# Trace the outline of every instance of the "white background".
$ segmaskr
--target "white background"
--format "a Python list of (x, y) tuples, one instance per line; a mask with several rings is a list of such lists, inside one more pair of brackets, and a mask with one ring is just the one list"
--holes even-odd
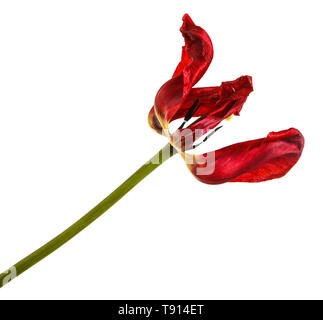
[(302, 131), (306, 141), (302, 158), (283, 179), (257, 184), (229, 183), (216, 186), (204, 185), (193, 178), (179, 156), (175, 157), (156, 170), (102, 217), (63, 247), (0, 290), (0, 299), (22, 298), (175, 299), (268, 299), (323, 298), (323, 270), (322, 151), (322, 1), (186, 1), (0, 1), (0, 267), (3, 271), (65, 229), (107, 195), (165, 144), (166, 140), (152, 131), (147, 124), (147, 115), (158, 89), (170, 77), (180, 58), (183, 41), (179, 31), (182, 15), (187, 12), (197, 24), (206, 29), (213, 41), (215, 50), (214, 61), (198, 86), (213, 86), (246, 74), (253, 75), (254, 89), (240, 115), (227, 123), (204, 148), (214, 149), (237, 142), (262, 137), (271, 131), (295, 127)]

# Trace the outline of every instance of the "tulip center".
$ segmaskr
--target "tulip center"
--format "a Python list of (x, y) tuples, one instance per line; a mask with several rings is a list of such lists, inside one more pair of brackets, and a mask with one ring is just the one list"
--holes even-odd
[[(192, 118), (199, 108), (201, 104), (199, 104), (199, 100), (197, 99), (189, 109), (186, 114), (182, 123), (178, 128), (177, 130), (179, 130), (184, 129), (184, 127), (187, 123), (188, 121), (192, 119)], [(219, 126), (215, 128), (209, 133), (207, 135), (203, 134), (200, 138), (204, 138), (200, 142), (196, 143), (197, 142), (191, 144), (189, 148), (185, 149), (185, 151), (186, 151), (197, 148), (199, 146), (203, 143), (207, 141), (215, 132), (219, 130), (223, 126)], [(194, 124), (195, 124), (203, 119), (208, 115), (204, 114), (197, 119), (192, 123), (188, 125), (185, 129), (188, 129)], [(232, 117), (232, 115), (225, 119), (230, 120)]]

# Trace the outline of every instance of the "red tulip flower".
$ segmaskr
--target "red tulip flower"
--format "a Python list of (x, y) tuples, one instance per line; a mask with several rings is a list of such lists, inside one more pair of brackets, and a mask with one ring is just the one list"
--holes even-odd
[[(200, 27), (196, 26), (187, 14), (183, 16), (183, 24), (180, 30), (185, 40), (185, 45), (182, 50), (182, 57), (171, 79), (166, 82), (159, 90), (156, 96), (154, 105), (149, 114), (149, 125), (160, 134), (164, 134), (169, 138), (170, 142), (115, 190), (90, 211), (66, 230), (0, 275), (0, 288), (57, 249), (98, 218), (135, 186), (162, 163), (178, 151), (184, 159), (189, 169), (198, 180), (210, 184), (218, 184), (226, 182), (259, 182), (284, 176), (295, 164), (301, 156), (304, 143), (304, 138), (298, 130), (293, 128), (278, 132), (271, 132), (265, 138), (239, 143), (208, 153), (198, 155), (186, 153), (189, 149), (194, 149), (201, 144), (198, 139), (205, 141), (220, 128), (219, 124), (225, 119), (239, 114), (249, 94), (253, 91), (251, 76), (243, 76), (233, 81), (224, 82), (218, 87), (194, 88), (195, 84), (199, 81), (209, 67), (213, 57), (213, 46), (208, 34)], [(168, 126), (172, 121), (183, 118), (183, 122), (175, 132), (171, 133)]]
[[(183, 24), (180, 30), (185, 40), (185, 45), (182, 49), (182, 57), (171, 79), (166, 82), (159, 90), (156, 96), (154, 105), (149, 114), (148, 120), (151, 127), (159, 133), (165, 134), (170, 140), (172, 144), (185, 160), (189, 169), (198, 180), (210, 184), (218, 184), (226, 182), (259, 182), (282, 177), (293, 167), (300, 157), (304, 144), (304, 139), (299, 130), (293, 128), (277, 132), (271, 132), (264, 138), (238, 143), (209, 153), (198, 155), (187, 154), (185, 151), (196, 147), (195, 141), (210, 130), (216, 128), (225, 119), (233, 115), (238, 115), (249, 94), (253, 91), (251, 76), (243, 76), (233, 81), (224, 82), (218, 87), (193, 88), (209, 67), (213, 57), (213, 48), (211, 40), (207, 33), (200, 27), (195, 25), (187, 13), (183, 18)], [(184, 117), (184, 123), (175, 133), (171, 134), (168, 127), (171, 122)], [(199, 117), (193, 124), (183, 127), (192, 116)]]

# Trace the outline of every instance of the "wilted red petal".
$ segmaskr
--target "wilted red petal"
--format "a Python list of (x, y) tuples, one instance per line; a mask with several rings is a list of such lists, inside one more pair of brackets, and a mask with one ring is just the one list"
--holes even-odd
[(301, 133), (296, 129), (293, 128), (278, 132), (272, 132), (265, 138), (235, 144), (207, 154), (201, 155), (193, 155), (190, 160), (194, 163), (187, 165), (195, 177), (202, 182), (210, 184), (218, 184), (230, 181), (233, 182), (259, 182), (282, 177), (291, 169), (298, 160), (301, 155), (304, 144), (304, 139)]
[[(198, 99), (200, 104), (200, 107), (194, 115), (196, 117), (204, 116), (201, 120), (189, 126), (190, 131), (188, 130), (179, 130), (175, 133), (176, 137), (174, 137), (175, 141), (179, 135), (180, 136), (187, 141), (193, 142), (209, 131), (209, 130), (214, 128), (223, 120), (233, 114), (238, 116), (249, 94), (253, 91), (252, 80), (251, 76), (242, 76), (235, 80), (224, 82), (219, 87), (197, 88), (193, 88), (183, 104), (182, 105), (173, 118), (173, 120), (184, 117), (192, 104)], [(186, 148), (190, 148), (190, 146), (186, 144)], [(192, 138), (187, 137), (191, 134)]]
[(200, 79), (204, 74), (212, 60), (213, 56), (213, 48), (211, 40), (206, 32), (201, 28), (195, 25), (187, 13), (183, 18), (183, 24), (180, 30), (185, 40), (185, 45), (182, 50), (182, 58), (175, 71), (172, 78), (161, 87), (156, 95), (154, 108), (159, 121), (165, 129), (174, 115), (180, 107), (182, 102), (190, 92), (192, 88)]
[(201, 106), (194, 115), (197, 117), (205, 114), (218, 120), (223, 120), (232, 114), (239, 115), (239, 113), (242, 108), (243, 104), (249, 95), (253, 91), (252, 76), (242, 76), (232, 81), (222, 82), (221, 86), (200, 88), (192, 88), (189, 94), (183, 103), (181, 107), (174, 116), (172, 120), (183, 118), (196, 99), (198, 99)]

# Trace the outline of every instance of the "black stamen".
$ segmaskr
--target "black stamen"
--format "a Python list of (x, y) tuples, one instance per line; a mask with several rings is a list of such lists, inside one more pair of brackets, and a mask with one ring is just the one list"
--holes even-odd
[(178, 129), (182, 129), (186, 123), (186, 122), (190, 120), (199, 108), (200, 106), (200, 104), (198, 104), (199, 100), (197, 99), (190, 108), (187, 112), (184, 118), (184, 120), (183, 122)]
[(201, 141), (201, 142), (197, 144), (192, 146), (192, 149), (194, 149), (199, 146), (203, 143), (207, 141), (213, 134), (221, 128), (224, 126), (220, 126), (216, 128), (203, 139), (203, 141)]
[(196, 112), (200, 106), (201, 105), (198, 105), (199, 100), (197, 98), (194, 103), (190, 108), (186, 114), (184, 119), (185, 121), (189, 121), (193, 116)]

